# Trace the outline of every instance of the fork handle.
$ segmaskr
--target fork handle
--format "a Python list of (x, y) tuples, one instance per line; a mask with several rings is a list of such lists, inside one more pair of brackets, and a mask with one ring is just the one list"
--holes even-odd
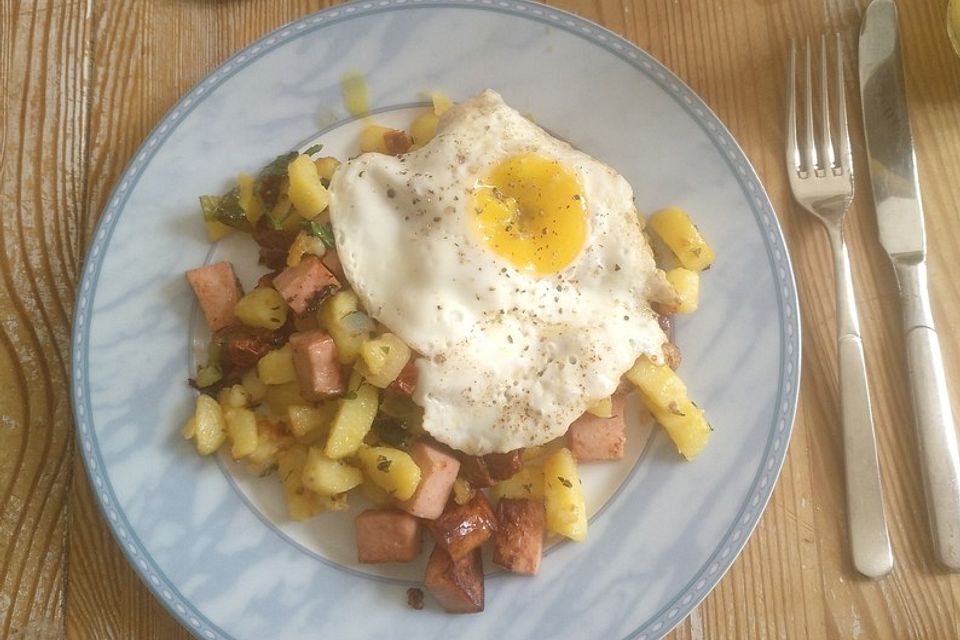
[(960, 570), (960, 466), (956, 431), (949, 398), (941, 352), (929, 304), (925, 268), (922, 262), (908, 264), (897, 264), (896, 268), (903, 304), (907, 362), (922, 476), (926, 498), (928, 515), (937, 557), (948, 568), (954, 571)]
[(838, 344), (841, 410), (845, 459), (845, 470), (849, 532), (854, 566), (862, 575), (877, 578), (889, 573), (893, 565), (893, 558), (885, 516), (876, 441), (862, 340), (859, 334), (859, 325), (850, 263), (841, 225), (827, 226), (834, 252), (837, 290)]

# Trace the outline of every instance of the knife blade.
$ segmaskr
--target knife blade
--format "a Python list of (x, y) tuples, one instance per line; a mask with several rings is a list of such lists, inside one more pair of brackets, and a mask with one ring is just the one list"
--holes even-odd
[(925, 263), (926, 251), (923, 211), (912, 134), (909, 121), (897, 23), (897, 9), (894, 0), (872, 0), (862, 20), (859, 44), (859, 62), (861, 101), (870, 175), (881, 243), (893, 263), (901, 298), (909, 379), (923, 482), (934, 545), (939, 560), (951, 570), (960, 570), (960, 456), (941, 354), (929, 300)]

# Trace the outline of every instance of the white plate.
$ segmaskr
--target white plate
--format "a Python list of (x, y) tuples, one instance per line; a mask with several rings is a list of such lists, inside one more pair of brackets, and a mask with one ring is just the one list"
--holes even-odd
[[(758, 179), (735, 141), (699, 98), (658, 62), (616, 35), (575, 16), (528, 2), (384, 0), (329, 9), (282, 28), (235, 55), (187, 94), (160, 123), (135, 156), (108, 203), (85, 265), (73, 334), (73, 398), (81, 448), (98, 500), (117, 539), (148, 587), (191, 631), (203, 638), (399, 637), (516, 638), (654, 638), (666, 633), (696, 606), (732, 563), (761, 515), (783, 461), (795, 411), (799, 365), (798, 309), (792, 271), (779, 226)], [(407, 607), (404, 592), (416, 570), (362, 568), (351, 562), (352, 544), (341, 525), (290, 523), (272, 501), (275, 479), (251, 480), (225, 463), (200, 458), (177, 432), (191, 410), (192, 394), (185, 384), (194, 355), (190, 334), (197, 312), (182, 271), (245, 248), (237, 238), (212, 248), (205, 241), (195, 197), (224, 190), (238, 169), (249, 171), (324, 130), (326, 141), (345, 140), (356, 127), (341, 104), (339, 77), (348, 70), (365, 74), (379, 119), (404, 119), (425, 90), (440, 89), (458, 100), (489, 86), (558, 136), (616, 167), (634, 185), (639, 209), (648, 212), (673, 203), (689, 210), (717, 251), (717, 262), (703, 278), (700, 312), (676, 322), (676, 338), (685, 355), (681, 374), (716, 428), (710, 446), (696, 462), (684, 463), (659, 431), (642, 455), (636, 444), (626, 462), (596, 477), (588, 542), (555, 546), (534, 579), (494, 573), (487, 578), (486, 613), (471, 616), (447, 616), (433, 606), (418, 612)]]

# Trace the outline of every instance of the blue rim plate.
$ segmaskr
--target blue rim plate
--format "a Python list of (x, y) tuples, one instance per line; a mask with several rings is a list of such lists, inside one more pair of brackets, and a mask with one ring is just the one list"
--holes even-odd
[[(655, 59), (615, 34), (576, 16), (530, 2), (381, 0), (327, 9), (283, 27), (234, 55), (178, 101), (138, 150), (107, 203), (84, 267), (73, 330), (72, 396), (80, 447), (95, 494), (121, 548), (154, 595), (197, 636), (205, 638), (394, 637), (400, 633), (460, 637), (655, 638), (667, 633), (703, 599), (736, 558), (762, 514), (783, 462), (796, 408), (800, 354), (797, 298), (789, 256), (773, 210), (754, 171), (729, 132), (695, 94)], [(459, 100), (489, 86), (557, 135), (617, 168), (633, 185), (642, 212), (674, 204), (688, 209), (717, 251), (718, 260), (702, 280), (700, 311), (676, 323), (677, 339), (685, 355), (682, 376), (716, 428), (710, 446), (697, 461), (685, 464), (659, 432), (592, 521), (588, 541), (554, 547), (535, 579), (498, 574), (487, 577), (487, 612), (465, 617), (406, 607), (403, 580), (377, 579), (310, 553), (284, 533), (241, 492), (227, 465), (199, 458), (177, 433), (193, 402), (186, 384), (195, 305), (181, 273), (212, 258), (197, 210), (196, 195), (222, 191), (237, 170), (254, 171), (272, 157), (317, 134), (352, 125), (340, 99), (339, 78), (347, 70), (364, 73), (370, 88), (371, 106), (387, 118), (437, 88)], [(297, 530), (316, 544), (323, 543), (323, 528)]]

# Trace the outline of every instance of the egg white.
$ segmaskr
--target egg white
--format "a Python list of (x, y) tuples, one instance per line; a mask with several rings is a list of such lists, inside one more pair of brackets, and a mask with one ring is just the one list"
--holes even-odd
[[(414, 400), (424, 408), (424, 427), (434, 438), (468, 454), (499, 452), (545, 443), (561, 435), (592, 401), (612, 395), (621, 377), (642, 353), (659, 360), (665, 338), (649, 300), (670, 301), (673, 295), (642, 233), (630, 185), (615, 170), (551, 136), (504, 103), (497, 93), (487, 90), (456, 105), (441, 118), (436, 137), (423, 148), (400, 157), (365, 153), (339, 167), (330, 185), (330, 216), (344, 273), (369, 313), (423, 356), (417, 360), (419, 378)], [(536, 275), (516, 269), (479, 240), (470, 222), (471, 192), (485, 172), (510, 157), (532, 152), (557, 160), (578, 175), (586, 201), (589, 224), (585, 244), (573, 262), (556, 274)]]

